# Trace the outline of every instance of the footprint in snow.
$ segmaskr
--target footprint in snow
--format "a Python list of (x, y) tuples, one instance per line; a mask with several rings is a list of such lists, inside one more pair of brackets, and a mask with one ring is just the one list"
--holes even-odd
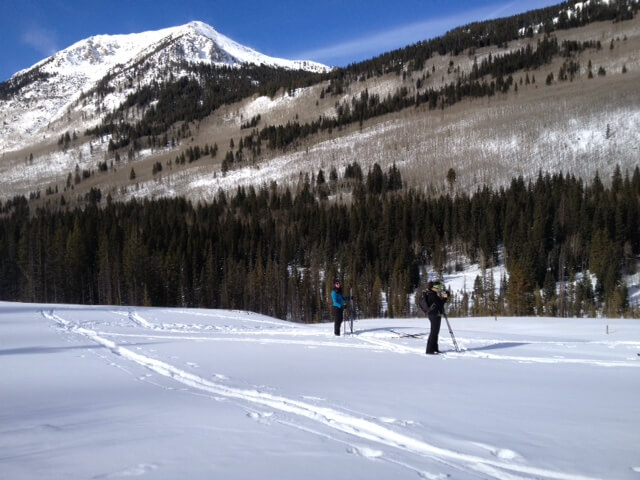
[(498, 449), (491, 452), (493, 455), (501, 459), (506, 460), (512, 460), (518, 458), (519, 456), (517, 453), (511, 450), (507, 449)]
[(157, 470), (158, 466), (157, 464), (145, 464), (143, 463), (123, 470), (121, 471), (99, 476), (93, 478), (121, 478), (126, 477), (141, 476), (153, 471)]
[(358, 447), (352, 446), (347, 449), (347, 453), (356, 455), (361, 456), (367, 458), (378, 458), (382, 457), (383, 453), (382, 451), (362, 446)]
[(417, 422), (410, 420), (400, 420), (388, 417), (380, 417), (379, 419), (382, 423), (389, 424), (397, 424), (403, 427), (414, 426), (418, 425)]
[(274, 412), (247, 412), (247, 417), (257, 421), (260, 423), (267, 423), (274, 414)]
[(492, 455), (503, 460), (512, 460), (516, 459), (521, 458), (521, 455), (514, 451), (509, 449), (496, 447), (480, 443), (474, 442), (475, 445), (484, 449), (488, 451)]
[(325, 401), (325, 399), (321, 397), (303, 395), (302, 398), (306, 400), (319, 401)]
[(443, 480), (451, 477), (449, 474), (433, 474), (426, 472), (418, 472), (419, 477), (422, 478), (429, 480)]

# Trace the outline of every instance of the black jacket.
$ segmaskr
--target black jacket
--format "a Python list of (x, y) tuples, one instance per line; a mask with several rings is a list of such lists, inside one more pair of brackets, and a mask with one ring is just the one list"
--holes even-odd
[(444, 305), (447, 300), (440, 297), (437, 293), (432, 290), (425, 291), (427, 298), (427, 302), (430, 307), (428, 314), (435, 314), (440, 315), (444, 314)]

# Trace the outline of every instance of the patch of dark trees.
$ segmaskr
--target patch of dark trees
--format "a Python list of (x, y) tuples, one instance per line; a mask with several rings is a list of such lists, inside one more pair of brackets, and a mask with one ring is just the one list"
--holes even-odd
[[(177, 122), (191, 122), (200, 120), (222, 106), (236, 102), (255, 94), (274, 95), (276, 91), (284, 86), (290, 91), (315, 83), (321, 75), (315, 73), (262, 66), (223, 67), (200, 64), (182, 63), (179, 68), (188, 71), (190, 75), (170, 82), (154, 82), (129, 95), (123, 104), (114, 112), (108, 114), (100, 125), (84, 132), (88, 135), (113, 135), (109, 150), (116, 150), (129, 145), (143, 137), (151, 137), (164, 134)], [(141, 120), (131, 123), (126, 120), (126, 112), (132, 109), (136, 109), (144, 113)], [(251, 119), (248, 124), (253, 126), (257, 125), (257, 120)]]
[(14, 95), (22, 89), (30, 85), (39, 81), (43, 81), (53, 76), (53, 75), (42, 70), (40, 66), (23, 73), (18, 74), (6, 81), (0, 83), (0, 100), (9, 100)]
[[(548, 62), (561, 51), (556, 38), (546, 37), (537, 42), (537, 49), (529, 46), (501, 56), (490, 55), (479, 64), (474, 64), (471, 74), (459, 76), (457, 80), (437, 89), (432, 88), (413, 94), (405, 87), (401, 87), (393, 94), (381, 99), (379, 95), (370, 93), (366, 90), (346, 103), (339, 104), (336, 108), (336, 115), (331, 117), (323, 116), (314, 121), (301, 124), (297, 121), (291, 121), (279, 126), (268, 125), (245, 136), (240, 145), (258, 151), (264, 141), (269, 149), (283, 149), (308, 136), (323, 131), (329, 132), (357, 122), (361, 125), (365, 120), (425, 104), (430, 110), (450, 106), (467, 98), (480, 98), (508, 92), (514, 83), (512, 73), (525, 69), (535, 69)], [(487, 81), (486, 76), (492, 77)]]
[[(17, 198), (0, 205), (0, 299), (14, 301), (173, 306), (244, 309), (305, 323), (329, 320), (331, 279), (339, 275), (356, 297), (358, 311), (365, 316), (384, 315), (398, 317), (416, 313), (411, 294), (425, 282), (425, 269), (438, 274), (463, 268), (464, 262), (478, 262), (487, 268), (504, 261), (508, 274), (498, 286), (479, 276), (470, 295), (456, 295), (450, 306), (452, 314), (479, 314), (478, 306), (485, 305), (484, 314), (536, 315), (631, 315), (623, 275), (634, 273), (640, 251), (640, 168), (623, 174), (617, 166), (607, 188), (597, 176), (589, 185), (571, 176), (541, 174), (531, 183), (515, 178), (508, 187), (495, 190), (485, 187), (470, 195), (430, 197), (402, 187), (402, 180), (395, 166), (385, 172), (377, 164), (365, 174), (356, 162), (340, 176), (333, 169), (328, 179), (323, 172), (302, 180), (295, 191), (276, 187), (240, 188), (232, 194), (219, 193), (210, 204), (193, 204), (182, 198), (116, 203), (96, 192), (83, 208), (30, 211), (27, 199)], [(349, 202), (334, 199), (348, 190)], [(594, 285), (588, 271), (598, 280)]]

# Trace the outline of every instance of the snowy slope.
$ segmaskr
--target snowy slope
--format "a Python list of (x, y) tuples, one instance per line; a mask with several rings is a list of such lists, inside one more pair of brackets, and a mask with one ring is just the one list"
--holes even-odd
[(437, 358), (424, 356), (425, 339), (402, 335), (427, 332), (425, 319), (357, 319), (353, 336), (333, 337), (331, 324), (298, 325), (247, 312), (206, 310), (65, 306), (0, 303), (0, 452), (2, 478), (21, 479), (59, 478), (74, 479), (144, 476), (157, 479), (191, 478), (372, 479), (636, 479), (640, 471), (638, 376), (640, 372), (640, 322), (608, 319), (480, 318), (450, 319), (463, 352), (455, 353), (445, 327), (440, 336), (441, 348), (450, 352)]
[[(102, 117), (103, 110), (115, 109), (125, 100), (126, 96), (140, 86), (167, 77), (171, 72), (176, 79), (182, 75), (176, 67), (180, 62), (203, 63), (221, 66), (238, 66), (244, 64), (266, 65), (274, 67), (322, 72), (329, 70), (326, 66), (312, 61), (291, 60), (269, 57), (242, 45), (221, 34), (205, 23), (194, 21), (185, 25), (154, 31), (122, 35), (99, 35), (80, 41), (27, 69), (15, 74), (12, 81), (30, 72), (39, 71), (52, 76), (34, 82), (22, 88), (17, 94), (6, 100), (0, 100), (0, 149), (9, 151), (32, 143), (37, 135), (51, 135), (51, 124), (67, 116), (82, 115), (83, 121), (80, 131), (97, 124)], [(104, 79), (115, 89), (95, 105), (74, 105), (77, 100)]]

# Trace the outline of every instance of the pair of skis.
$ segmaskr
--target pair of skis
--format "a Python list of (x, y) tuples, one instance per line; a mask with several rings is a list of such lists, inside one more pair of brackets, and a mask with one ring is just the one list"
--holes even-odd
[[(353, 298), (352, 287), (350, 290), (350, 307), (351, 313), (349, 316), (350, 334), (353, 335), (353, 325), (355, 314), (355, 309), (353, 303)], [(346, 321), (343, 322), (344, 330), (344, 335), (346, 335), (347, 331)]]
[(422, 337), (428, 334), (428, 332), (426, 333), (417, 333), (413, 334), (409, 333), (402, 333), (397, 331), (393, 329), (389, 329), (390, 332), (397, 334), (399, 338), (415, 338), (417, 339)]
[[(461, 352), (456, 340), (452, 329), (447, 315), (444, 313), (443, 315), (446, 321), (448, 329), (452, 339), (453, 344), (455, 348), (456, 352)], [(405, 338), (409, 337), (414, 338), (419, 338), (427, 334), (426, 333), (412, 334), (403, 334), (391, 329), (390, 331), (399, 335), (400, 338)]]

